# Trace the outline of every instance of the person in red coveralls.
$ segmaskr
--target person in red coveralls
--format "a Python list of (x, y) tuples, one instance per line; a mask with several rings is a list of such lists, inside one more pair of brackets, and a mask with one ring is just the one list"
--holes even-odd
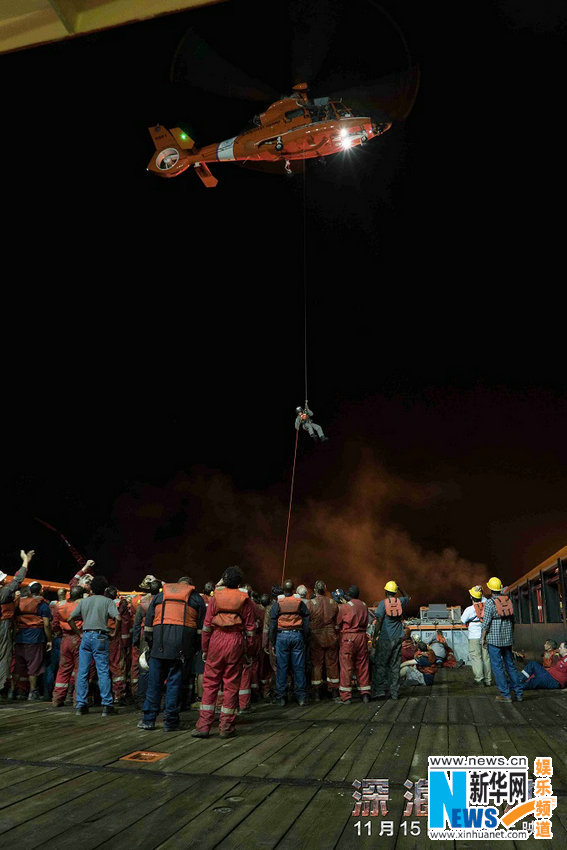
[(274, 600), (284, 593), (282, 586), (272, 586), (271, 591), (271, 598), (267, 593), (263, 596), (267, 598), (264, 604), (264, 623), (262, 633), (262, 657), (260, 677), (261, 691), (264, 699), (270, 699), (276, 666), (275, 650), (270, 640), (269, 632), (270, 626), (271, 606)]
[(326, 682), (331, 694), (336, 694), (339, 687), (338, 644), (337, 619), (339, 607), (335, 600), (326, 595), (326, 586), (324, 580), (317, 580), (314, 585), (315, 597), (306, 602), (310, 617), (311, 685), (314, 690), (314, 697), (316, 701), (320, 700), (320, 690), (323, 684), (323, 666), (326, 671)]
[(192, 736), (207, 739), (214, 721), (216, 700), (219, 689), (223, 690), (223, 702), (220, 712), (219, 730), (221, 739), (235, 736), (235, 724), (239, 706), (238, 694), (244, 661), (253, 650), (255, 629), (255, 611), (248, 594), (239, 590), (242, 580), (242, 572), (238, 566), (227, 567), (223, 577), (221, 586), (217, 586), (207, 608), (201, 638), (204, 664), (203, 693), (199, 718)]
[(417, 650), (417, 644), (412, 638), (411, 628), (405, 626), (404, 631), (404, 636), (401, 643), (401, 659), (402, 663), (413, 659)]
[(245, 589), (251, 599), (254, 610), (255, 622), (255, 631), (252, 649), (250, 655), (250, 665), (244, 664), (242, 674), (239, 691), (239, 714), (250, 710), (253, 691), (257, 696), (259, 692), (259, 671), (260, 653), (262, 653), (262, 633), (264, 617), (265, 612), (263, 608), (254, 598), (254, 594), (251, 585), (246, 585)]
[[(83, 587), (76, 585), (70, 589), (70, 600), (66, 601), (61, 605), (54, 608), (52, 625), (53, 631), (60, 630), (62, 637), (59, 664), (55, 680), (52, 696), (52, 706), (57, 707), (63, 706), (70, 686), (73, 695), (75, 688), (75, 682), (79, 663), (80, 637), (73, 633), (68, 622), (69, 617), (83, 595)], [(82, 622), (77, 622), (78, 628), (82, 627)]]
[(522, 681), (522, 689), (552, 689), (565, 688), (567, 684), (567, 644), (564, 640), (559, 646), (557, 651), (559, 656), (551, 666), (547, 668), (535, 661), (529, 661), (521, 672), (520, 678)]
[(113, 586), (108, 586), (104, 592), (105, 596), (115, 601), (121, 619), (114, 631), (114, 622), (109, 621), (110, 635), (109, 658), (109, 666), (112, 684), (113, 700), (115, 704), (123, 703), (126, 692), (126, 667), (127, 645), (131, 620), (128, 610), (128, 603), (123, 597), (119, 598), (117, 589)]
[(357, 586), (351, 586), (347, 593), (349, 601), (340, 605), (337, 618), (337, 624), (340, 629), (340, 649), (339, 653), (340, 681), (339, 689), (340, 697), (336, 699), (343, 704), (350, 704), (352, 700), (352, 674), (356, 674), (358, 688), (364, 702), (369, 702), (370, 688), (369, 656), (368, 643), (366, 632), (368, 621), (368, 609), (365, 603), (359, 599), (359, 590)]

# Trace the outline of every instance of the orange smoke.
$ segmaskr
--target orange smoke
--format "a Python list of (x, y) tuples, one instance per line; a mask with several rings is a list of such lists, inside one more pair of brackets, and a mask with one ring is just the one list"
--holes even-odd
[[(205, 581), (218, 579), (228, 564), (240, 564), (248, 581), (261, 592), (280, 582), (287, 515), (286, 493), (281, 489), (257, 493), (237, 491), (230, 478), (219, 472), (201, 469), (179, 474), (164, 486), (142, 484), (120, 496), (114, 506), (113, 524), (116, 531), (97, 547), (100, 562), (116, 565), (120, 586), (131, 585), (150, 572), (168, 581), (189, 574), (200, 588)], [(484, 582), (489, 575), (485, 566), (467, 561), (450, 547), (440, 552), (426, 552), (388, 518), (393, 508), (404, 505), (423, 511), (444, 496), (443, 486), (417, 484), (388, 473), (370, 452), (361, 452), (354, 471), (349, 469), (340, 496), (321, 493), (313, 497), (295, 498), (291, 522), (286, 575), (311, 587), (317, 578), (323, 578), (330, 589), (358, 584), (363, 598), (372, 603), (383, 596), (384, 582), (394, 578), (413, 599), (412, 609), (431, 602), (465, 603), (469, 586)]]

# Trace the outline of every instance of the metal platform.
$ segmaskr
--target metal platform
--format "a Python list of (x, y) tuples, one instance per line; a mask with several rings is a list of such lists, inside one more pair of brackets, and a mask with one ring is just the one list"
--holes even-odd
[[(567, 692), (527, 691), (523, 703), (496, 704), (496, 688), (475, 688), (469, 668), (440, 670), (432, 687), (405, 688), (399, 699), (341, 706), (327, 700), (304, 707), (261, 705), (239, 719), (236, 738), (222, 741), (216, 732), (207, 741), (190, 737), (197, 712), (182, 714), (184, 729), (174, 733), (137, 731), (138, 712), (123, 708), (117, 717), (100, 718), (100, 708), (78, 718), (71, 707), (54, 710), (48, 703), (0, 702), (0, 833), (3, 847), (24, 850), (53, 844), (60, 850), (107, 848), (173, 849), (198, 848), (299, 850), (303, 848), (422, 848), (429, 845), (424, 817), (420, 836), (403, 835), (404, 782), (427, 777), (427, 755), (500, 755), (553, 756), (553, 791), (559, 802), (553, 817), (554, 838), (543, 846), (557, 848), (567, 846)], [(388, 815), (373, 819), (394, 821), (393, 836), (356, 834), (352, 782), (371, 777), (389, 779)], [(533, 846), (535, 838), (524, 842), (443, 842), (444, 846), (504, 848)], [(135, 752), (169, 754), (157, 760), (126, 761), (122, 758)]]

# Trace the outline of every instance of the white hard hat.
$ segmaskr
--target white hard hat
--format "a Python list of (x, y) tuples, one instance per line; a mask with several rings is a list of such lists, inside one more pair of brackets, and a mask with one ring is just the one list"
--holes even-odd
[(7, 574), (4, 572), (0, 570), (0, 581), (4, 581), (7, 578)]
[(149, 648), (147, 648), (139, 655), (139, 668), (145, 672), (149, 670), (148, 658), (149, 652)]

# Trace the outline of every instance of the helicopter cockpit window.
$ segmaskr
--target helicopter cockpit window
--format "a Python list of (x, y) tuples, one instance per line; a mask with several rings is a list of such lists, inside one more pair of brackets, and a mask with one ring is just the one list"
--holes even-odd
[(346, 108), (342, 102), (335, 101), (332, 104), (338, 118), (352, 117), (352, 114), (349, 109)]
[(294, 118), (303, 117), (304, 113), (303, 108), (298, 108), (293, 110), (285, 112), (285, 120), (290, 121), (294, 119)]

